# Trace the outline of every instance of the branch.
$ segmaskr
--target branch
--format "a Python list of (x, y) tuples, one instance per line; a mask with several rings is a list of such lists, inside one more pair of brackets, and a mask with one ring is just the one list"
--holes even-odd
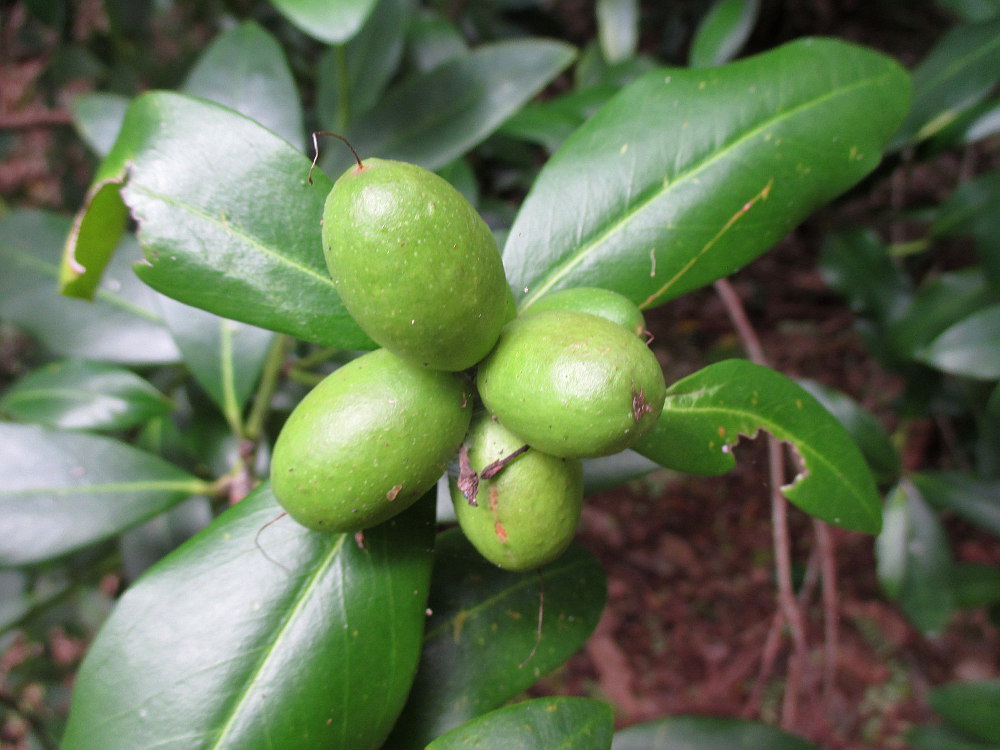
[(31, 109), (17, 112), (0, 113), (0, 130), (23, 130), (68, 125), (72, 124), (72, 116), (68, 111), (48, 109)]
[[(788, 729), (795, 726), (802, 674), (807, 658), (807, 648), (804, 619), (794, 593), (791, 570), (791, 548), (787, 520), (787, 502), (779, 490), (785, 483), (785, 469), (783, 451), (780, 441), (768, 435), (768, 460), (772, 518), (772, 529), (778, 590), (778, 605), (781, 617), (774, 620), (771, 628), (780, 628), (783, 620), (787, 624), (792, 638), (794, 649), (789, 665), (782, 710), (782, 727)], [(728, 280), (722, 279), (715, 283), (715, 288), (721, 299), (743, 345), (752, 361), (763, 366), (769, 366), (761, 342), (747, 316), (741, 301)]]

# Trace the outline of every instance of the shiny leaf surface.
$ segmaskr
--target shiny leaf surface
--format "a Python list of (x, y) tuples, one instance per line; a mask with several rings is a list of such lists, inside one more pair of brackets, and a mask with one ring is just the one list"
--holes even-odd
[(294, 24), (308, 34), (321, 41), (332, 44), (345, 43), (357, 33), (373, 10), (377, 0), (337, 0), (333, 3), (328, 0), (273, 0), (273, 4)]
[(273, 332), (235, 321), (223, 318), (165, 297), (160, 297), (160, 307), (164, 320), (183, 356), (184, 362), (194, 377), (226, 415), (231, 416), (240, 413), (253, 392), (274, 337)]
[(951, 374), (992, 380), (1000, 377), (1000, 305), (994, 305), (978, 311), (949, 327), (916, 353), (917, 359), (935, 368)]
[(941, 38), (913, 72), (913, 105), (894, 140), (896, 146), (932, 136), (950, 123), (966, 109), (984, 97), (1000, 78), (1000, 17), (987, 21), (954, 26)]
[(751, 33), (759, 14), (759, 0), (717, 0), (700, 22), (691, 45), (689, 62), (692, 67), (707, 67), (721, 65), (735, 58)]
[(817, 750), (816, 746), (800, 738), (758, 722), (719, 717), (678, 716), (635, 725), (616, 732), (611, 750)]
[[(427, 72), (409, 78), (389, 89), (379, 103), (351, 124), (345, 133), (363, 157), (373, 156), (412, 162), (434, 170), (463, 155), (489, 135), (571, 63), (575, 55), (573, 48), (561, 42), (541, 40), (517, 40), (482, 46), (466, 54), (451, 59)], [(329, 173), (338, 175), (350, 164), (350, 155), (341, 150), (332, 151), (323, 166)]]
[(14, 384), (0, 398), (0, 412), (11, 419), (66, 429), (106, 430), (124, 430), (170, 412), (173, 405), (165, 396), (147, 381), (131, 371), (115, 365), (85, 360), (64, 360), (47, 365), (30, 373)]
[(71, 432), (31, 425), (0, 423), (0, 476), (5, 477), (0, 492), (0, 566), (26, 565), (58, 557), (110, 537), (206, 489), (201, 481), (156, 456), (103, 436)]
[[(579, 546), (573, 546), (563, 557), (541, 570), (541, 575), (508, 573), (488, 563), (472, 547), (457, 528), (439, 535), (435, 549), (436, 564), (428, 606), (432, 613), (428, 621), (420, 665), (409, 700), (387, 746), (398, 750), (423, 748), (430, 740), (470, 719), (502, 705), (569, 658), (587, 640), (596, 625), (606, 598), (604, 573), (599, 563)], [(541, 589), (544, 587), (541, 639), (537, 640)]]
[(541, 748), (559, 748), (563, 750), (610, 750), (614, 721), (613, 711), (609, 704), (587, 698), (571, 697), (551, 697), (525, 701), (491, 712), (449, 732), (428, 745), (426, 750), (465, 750), (471, 747), (494, 747), (506, 750), (537, 750)]
[(155, 293), (137, 279), (129, 265), (141, 256), (134, 240), (125, 239), (100, 284), (93, 303), (60, 297), (57, 286), (61, 248), (71, 225), (63, 217), (44, 212), (23, 210), (13, 212), (0, 219), (0, 317), (15, 323), (36, 338), (50, 352), (58, 356), (86, 358), (124, 364), (160, 364), (178, 361), (179, 353), (156, 309)]
[[(167, 92), (154, 92), (141, 96), (132, 103), (116, 146), (100, 168), (94, 186), (117, 190), (124, 181), (121, 196), (139, 225), (139, 237), (147, 261), (135, 269), (146, 283), (170, 297), (224, 317), (325, 344), (350, 348), (366, 348), (372, 345), (341, 305), (321, 255), (320, 224), (323, 203), (332, 183), (317, 171), (311, 186), (306, 182), (310, 160), (276, 135), (233, 111), (205, 101)], [(78, 225), (87, 225), (102, 208), (88, 202), (77, 217)], [(82, 250), (78, 236), (69, 246), (68, 259)], [(99, 273), (99, 265), (85, 273)]]
[(363, 549), (352, 536), (312, 533), (285, 517), (270, 525), (280, 511), (266, 486), (258, 489), (149, 571), (125, 593), (88, 653), (77, 678), (63, 749), (181, 750), (273, 748), (371, 750), (380, 746), (404, 700), (419, 652), (431, 559), (432, 504), (420, 503), (399, 517), (365, 533)]
[(857, 182), (877, 165), (884, 145), (908, 107), (908, 76), (897, 63), (874, 52), (837, 41), (816, 39), (796, 42), (716, 69), (656, 69), (633, 82), (578, 129), (546, 164), (525, 201), (508, 236), (503, 255), (509, 279), (524, 308), (552, 289), (586, 285), (611, 287), (647, 309), (733, 272), (764, 252), (811, 211)]
[(297, 89), (283, 52), (276, 39), (255, 22), (245, 22), (220, 35), (206, 48), (189, 74), (183, 87), (184, 93), (208, 99), (239, 112), (267, 127), (298, 148), (304, 148), (302, 115)]
[(876, 541), (877, 572), (880, 584), (889, 597), (895, 600), (911, 622), (922, 631), (929, 634), (940, 632), (950, 617), (952, 610), (951, 567), (953, 563), (945, 534), (939, 520), (912, 484), (902, 483), (888, 498), (884, 515), (884, 529)]
[(637, 452), (669, 468), (694, 474), (720, 474), (731, 469), (735, 462), (732, 449), (742, 436), (755, 437), (761, 429), (792, 445), (800, 461), (799, 475), (781, 490), (786, 497), (804, 511), (835, 525), (868, 533), (878, 533), (881, 523), (880, 500), (871, 474), (858, 447), (835, 417), (802, 387), (774, 370), (743, 360), (728, 360), (708, 366), (668, 387), (663, 413), (653, 430), (634, 447)]

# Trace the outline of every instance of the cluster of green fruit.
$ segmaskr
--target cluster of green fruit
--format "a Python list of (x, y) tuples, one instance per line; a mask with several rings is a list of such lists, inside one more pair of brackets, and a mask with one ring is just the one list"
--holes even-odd
[(666, 390), (661, 368), (645, 342), (642, 312), (626, 298), (608, 290), (581, 288), (552, 293), (518, 316), (493, 233), (475, 210), (446, 180), (416, 165), (372, 158), (351, 167), (334, 185), (325, 204), (322, 236), (327, 265), (344, 305), (363, 330), (381, 347), (332, 372), (300, 402), (288, 419), (274, 447), (271, 474), (273, 493), (288, 514), (306, 527), (333, 532), (357, 532), (391, 518), (430, 489), (458, 456), (459, 473), (450, 480), (457, 519), (472, 544), (490, 561), (509, 570), (528, 570), (548, 563), (566, 550), (575, 532), (583, 500), (582, 458), (612, 455), (632, 445), (656, 424)]

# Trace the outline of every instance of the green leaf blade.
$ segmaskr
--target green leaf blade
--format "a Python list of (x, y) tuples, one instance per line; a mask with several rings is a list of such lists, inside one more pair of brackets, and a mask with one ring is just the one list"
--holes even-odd
[(402, 703), (418, 656), (429, 575), (433, 504), (421, 503), (397, 518), (365, 533), (364, 549), (350, 536), (313, 533), (286, 519), (264, 527), (280, 512), (267, 486), (252, 494), (154, 567), (124, 595), (81, 667), (63, 747), (67, 750), (102, 747), (108, 750), (259, 748), (290, 747), (313, 750), (341, 747), (373, 750), (380, 746)]
[(616, 732), (611, 750), (713, 750), (813, 750), (817, 750), (816, 746), (798, 737), (758, 722), (722, 717), (676, 716), (635, 725)]
[(48, 365), (29, 374), (13, 385), (0, 399), (0, 411), (18, 421), (35, 423), (64, 429), (123, 430), (143, 423), (154, 417), (167, 415), (172, 410), (172, 403), (147, 381), (130, 371), (114, 365), (86, 360), (65, 360)]
[(1000, 303), (976, 312), (950, 326), (916, 353), (917, 359), (935, 368), (951, 374), (991, 380), (1000, 379)]
[(166, 92), (143, 94), (131, 105), (119, 140), (128, 157), (111, 152), (106, 167), (129, 164), (122, 196), (139, 224), (138, 236), (147, 260), (135, 268), (141, 279), (165, 295), (224, 317), (324, 344), (348, 348), (371, 348), (372, 344), (344, 309), (323, 261), (320, 234), (322, 207), (331, 184), (322, 174), (315, 174), (313, 186), (306, 183), (309, 161), (286, 142), (254, 122), (234, 112), (202, 100)]
[[(541, 575), (507, 573), (484, 561), (457, 528), (439, 535), (435, 553), (438, 560), (428, 606), (432, 613), (427, 626), (420, 666), (408, 701), (387, 745), (400, 750), (423, 748), (430, 740), (470, 719), (502, 705), (569, 658), (586, 640), (596, 626), (606, 598), (604, 573), (599, 563), (579, 546), (572, 547), (561, 559), (542, 569)], [(545, 590), (541, 640), (537, 631), (542, 580)]]
[(551, 697), (525, 701), (494, 711), (453, 730), (430, 743), (426, 750), (462, 750), (472, 747), (497, 747), (506, 750), (537, 750), (541, 748), (559, 748), (563, 750), (609, 750), (611, 746), (614, 720), (612, 708), (609, 704), (587, 698), (573, 697)]
[[(868, 50), (828, 39), (797, 41), (758, 56), (708, 70), (653, 70), (624, 89), (569, 138), (544, 167), (512, 227), (503, 254), (508, 277), (524, 309), (548, 291), (571, 286), (603, 286), (619, 291), (644, 307), (654, 306), (731, 273), (758, 256), (815, 208), (857, 182), (879, 163), (883, 146), (908, 107), (908, 76), (894, 61)], [(580, 174), (600, 175), (600, 181), (579, 179)]]
[(206, 48), (189, 74), (183, 88), (184, 93), (208, 99), (239, 112), (267, 127), (301, 150), (304, 146), (302, 113), (298, 93), (284, 53), (276, 39), (257, 23), (248, 21), (221, 34)]
[(332, 2), (325, 0), (272, 0), (276, 8), (292, 23), (310, 36), (329, 44), (339, 44), (348, 41), (359, 31), (375, 7), (377, 0), (339, 0)]
[(640, 441), (634, 450), (664, 466), (689, 473), (710, 475), (723, 473), (731, 469), (735, 461), (731, 449), (742, 436), (754, 437), (762, 429), (793, 446), (801, 462), (800, 474), (781, 490), (786, 497), (806, 512), (840, 527), (876, 534), (881, 526), (880, 501), (873, 478), (859, 449), (838, 420), (802, 387), (775, 371), (743, 360), (727, 360), (707, 367), (673, 384), (668, 390), (663, 412), (652, 432)]
[(930, 692), (929, 699), (932, 706), (946, 721), (957, 729), (982, 742), (1000, 745), (1000, 727), (997, 723), (997, 712), (1000, 705), (1000, 679), (984, 680), (948, 683), (935, 688)]
[[(543, 40), (517, 40), (486, 45), (447, 61), (427, 72), (411, 77), (389, 90), (381, 101), (349, 126), (347, 136), (362, 155), (410, 161), (433, 171), (463, 155), (489, 135), (572, 62), (576, 51), (566, 43)], [(348, 165), (348, 156), (338, 152), (334, 161), (324, 161), (324, 168), (337, 174)]]
[(931, 634), (941, 632), (950, 617), (954, 606), (951, 580), (952, 558), (945, 533), (938, 519), (913, 484), (902, 482), (888, 498), (884, 518), (884, 527), (876, 542), (877, 573), (880, 584), (889, 597), (895, 600), (911, 622), (924, 633)]
[(102, 436), (69, 432), (32, 425), (0, 423), (0, 473), (5, 479), (0, 495), (0, 566), (21, 566), (56, 558), (111, 537), (205, 489), (201, 481), (155, 456)]
[(759, 14), (759, 0), (718, 0), (706, 14), (700, 22), (691, 45), (689, 62), (692, 67), (709, 67), (723, 64), (733, 59), (747, 40)]

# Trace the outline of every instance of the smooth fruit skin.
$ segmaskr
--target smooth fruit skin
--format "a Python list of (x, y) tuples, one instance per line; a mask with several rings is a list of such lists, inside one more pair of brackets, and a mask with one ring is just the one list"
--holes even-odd
[[(471, 506), (452, 479), (451, 494), (458, 522), (467, 538), (485, 558), (501, 568), (513, 571), (523, 571), (538, 568), (558, 558), (572, 542), (580, 518), (583, 496), (582, 463), (577, 459), (558, 458), (533, 449), (516, 458), (493, 478), (480, 480), (476, 506)], [(470, 464), (478, 473), (489, 464), (511, 454), (522, 445), (520, 439), (487, 415), (475, 421), (466, 441)]]
[(612, 290), (595, 287), (576, 287), (552, 292), (543, 296), (521, 313), (530, 314), (554, 309), (571, 310), (587, 313), (605, 318), (622, 326), (639, 337), (646, 332), (644, 316), (638, 306), (625, 296)]
[(473, 366), (489, 352), (507, 318), (510, 293), (494, 235), (469, 202), (443, 178), (414, 164), (371, 158), (348, 169), (335, 183), (325, 203), (322, 236), (327, 265), (344, 305), (362, 329), (381, 346), (412, 362), (434, 369), (457, 371)]
[(510, 430), (531, 446), (556, 456), (584, 458), (610, 455), (631, 446), (653, 427), (660, 414), (665, 396), (665, 381), (658, 361), (643, 341), (619, 325), (590, 314), (565, 310), (551, 310), (520, 316), (505, 327), (492, 354), (479, 366), (477, 380), (482, 403)]
[(318, 531), (353, 532), (377, 525), (405, 509), (438, 481), (463, 440), (472, 417), (467, 385), (459, 375), (420, 368), (382, 349), (363, 355), (327, 376), (298, 404), (286, 422), (274, 446), (270, 476), (273, 492), (285, 511), (302, 525)]

